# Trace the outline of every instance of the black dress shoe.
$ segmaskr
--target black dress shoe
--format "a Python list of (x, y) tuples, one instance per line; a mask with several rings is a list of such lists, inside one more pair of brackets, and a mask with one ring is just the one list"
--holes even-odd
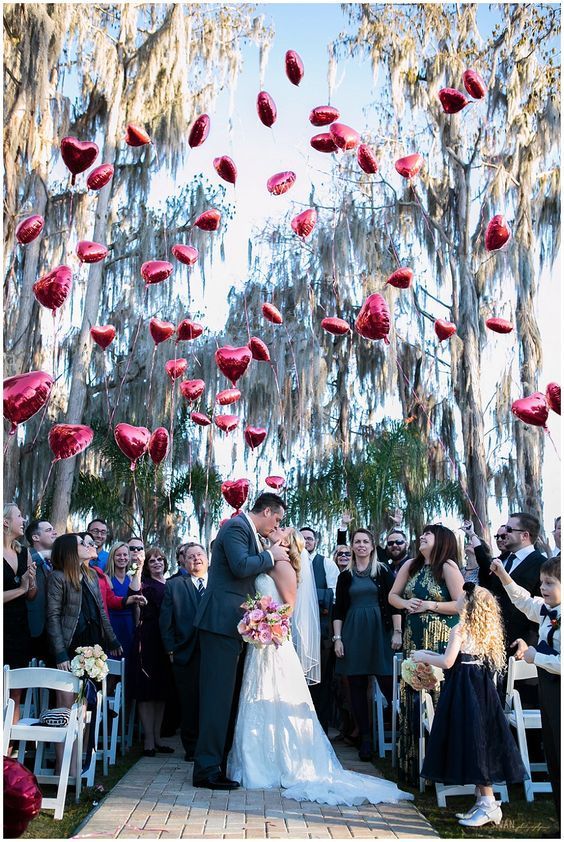
[(146, 757), (155, 757), (156, 752), (155, 749), (145, 749), (143, 752), (143, 756)]
[(157, 753), (165, 753), (167, 754), (174, 753), (174, 748), (167, 746), (160, 745), (156, 745), (155, 748)]
[(207, 778), (198, 779), (193, 781), (193, 787), (206, 788), (214, 790), (229, 790), (239, 788), (239, 783), (228, 779), (219, 775), (219, 773), (211, 775)]

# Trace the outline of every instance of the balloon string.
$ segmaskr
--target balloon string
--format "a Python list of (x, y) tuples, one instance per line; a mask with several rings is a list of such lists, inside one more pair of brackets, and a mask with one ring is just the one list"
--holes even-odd
[(204, 517), (207, 517), (207, 503), (209, 488), (209, 479), (211, 467), (211, 462), (213, 447), (214, 427), (210, 424), (208, 438), (208, 452), (207, 456), (206, 479), (203, 509)]
[(296, 389), (298, 401), (298, 406), (300, 403), (301, 393), (299, 379), (299, 374), (296, 360), (294, 352), (293, 345), (289, 332), (285, 323), (284, 322), (284, 327), (288, 341), (293, 362), (296, 378)]
[(42, 412), (39, 425), (31, 446), (32, 449), (36, 443), (43, 424), (44, 422), (48, 407), (48, 402), (46, 402)]
[[(107, 375), (105, 350), (103, 353), (102, 359), (103, 365), (103, 370), (104, 382), (108, 415), (108, 422), (110, 425), (111, 409), (109, 395), (109, 391)], [(150, 398), (149, 400), (149, 406), (150, 404)]]
[(147, 406), (150, 407), (152, 406), (151, 401), (152, 390), (153, 380), (154, 368), (156, 353), (157, 346), (155, 345), (153, 349), (151, 360), (151, 364), (149, 380), (149, 392)]
[(414, 196), (416, 203), (421, 211), (427, 228), (429, 232), (434, 244), (434, 232), (431, 226), (429, 218), (422, 204), (414, 184), (410, 178), (410, 187)]
[(388, 223), (388, 213), (386, 212), (384, 219), (384, 223), (392, 252), (396, 261), (398, 268), (401, 267), (401, 262), (390, 231)]
[[(467, 491), (465, 485), (460, 476), (458, 468), (449, 453), (439, 433), (436, 435), (445, 456), (448, 460), (467, 500), (481, 528), (483, 535), (486, 531), (484, 526), (474, 504)], [(414, 390), (399, 361), (397, 353), (393, 348), (393, 352), (397, 366), (403, 377), (415, 401), (422, 409), (430, 425), (431, 425), (431, 418), (425, 406)]]
[(51, 462), (47, 476), (42, 488), (39, 498), (34, 508), (34, 512), (38, 517), (40, 514), (40, 507), (47, 488), (48, 484), (53, 468), (54, 464), (59, 460), (55, 458)]
[[(110, 419), (110, 427), (111, 427), (120, 402), (122, 391), (131, 363), (138, 339), (143, 319), (143, 311), (139, 318), (132, 346), (128, 355), (127, 365), (119, 386), (117, 400)], [(148, 287), (146, 284), (144, 293), (143, 310), (145, 309), (148, 297)]]
[(280, 404), (280, 408), (281, 422), (283, 422), (283, 405), (282, 398), (277, 372), (273, 363), (270, 360), (270, 364), (274, 378)]
[(560, 462), (561, 462), (561, 458), (555, 443), (551, 434), (548, 428), (546, 426), (544, 429), (546, 434), (550, 440), (552, 444), (557, 457)]
[[(135, 465), (132, 470), (132, 475), (134, 491), (134, 506), (133, 519), (135, 523), (139, 528), (139, 531), (142, 536), (143, 530), (143, 525), (142, 521), (143, 521), (140, 502), (136, 480)], [(135, 507), (137, 511), (139, 516), (137, 519), (135, 509)]]

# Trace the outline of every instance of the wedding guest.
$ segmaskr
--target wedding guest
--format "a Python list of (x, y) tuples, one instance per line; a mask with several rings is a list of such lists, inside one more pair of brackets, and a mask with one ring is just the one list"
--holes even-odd
[(94, 518), (88, 525), (86, 530), (92, 537), (96, 546), (97, 556), (94, 563), (102, 570), (105, 570), (109, 554), (103, 548), (108, 538), (109, 532), (107, 522), (101, 518)]
[(553, 535), (556, 550), (553, 555), (556, 557), (560, 557), (561, 551), (561, 518), (559, 515), (555, 520), (554, 524)]
[(310, 690), (315, 709), (322, 728), (327, 734), (330, 723), (331, 703), (331, 688), (334, 669), (332, 634), (332, 614), (339, 569), (332, 560), (324, 557), (321, 553), (317, 552), (318, 534), (311, 526), (304, 526), (299, 529), (312, 564), (317, 593), (319, 608), (321, 639), (321, 652), (320, 657), (321, 681), (311, 686)]
[(506, 547), (506, 542), (508, 535), (505, 525), (501, 525), (494, 536), (498, 552), (498, 558), (504, 563), (509, 555), (509, 551)]
[(113, 545), (110, 550), (106, 569), (106, 573), (110, 581), (113, 594), (120, 602), (119, 607), (112, 607), (113, 601), (108, 605), (110, 622), (123, 650), (123, 654), (126, 659), (130, 657), (133, 645), (135, 628), (134, 604), (144, 604), (145, 599), (141, 593), (141, 567), (132, 578), (126, 572), (129, 566), (129, 551), (127, 543), (122, 542)]
[(388, 565), (378, 561), (374, 538), (367, 529), (358, 529), (353, 534), (351, 543), (353, 555), (348, 568), (339, 575), (337, 586), (337, 596), (333, 614), (334, 644), (336, 659), (336, 674), (347, 675), (354, 715), (360, 730), (361, 742), (359, 756), (362, 761), (371, 760), (371, 739), (369, 719), (368, 686), (370, 676), (375, 675), (382, 691), (391, 705), (391, 683), (393, 650), (401, 649), (401, 613), (390, 608), (387, 597), (395, 579)]
[[(27, 548), (22, 548), (20, 540), (24, 532), (24, 518), (16, 503), (8, 503), (3, 510), (3, 554), (4, 562), (3, 595), (3, 663), (11, 668), (27, 667), (32, 656), (32, 644), (28, 621), (27, 602), (36, 598), (36, 566), (31, 557)], [(20, 708), (21, 690), (14, 690), (9, 693), (15, 704), (14, 723), (20, 719)]]
[(131, 536), (127, 542), (130, 556), (130, 567), (133, 571), (137, 568), (143, 569), (145, 560), (145, 546), (142, 538), (135, 536)]
[(177, 570), (170, 578), (181, 576), (188, 575), (186, 560), (185, 556), (186, 550), (190, 545), (189, 543), (182, 543), (176, 550), (176, 554)]
[(200, 649), (197, 630), (193, 624), (201, 600), (207, 587), (209, 562), (204, 547), (195, 543), (188, 543), (184, 554), (187, 567), (187, 575), (168, 578), (166, 583), (159, 621), (162, 640), (171, 663), (180, 702), (181, 716), (181, 737), (186, 761), (193, 761), (198, 734)]
[[(409, 543), (405, 532), (400, 528), (403, 518), (401, 509), (396, 508), (390, 518), (394, 525), (388, 532), (386, 538), (386, 546), (382, 548), (379, 544), (376, 549), (378, 560), (389, 565), (394, 575), (396, 575), (401, 566), (410, 558)], [(347, 531), (350, 527), (352, 521), (352, 517), (349, 512), (344, 512), (341, 517), (341, 521), (338, 528), (337, 535), (337, 544), (346, 544), (347, 540)]]
[(531, 647), (521, 638), (511, 644), (516, 648), (515, 657), (536, 665), (539, 679), (539, 694), (542, 728), (542, 739), (558, 820), (560, 824), (560, 734), (561, 700), (560, 687), (561, 665), (560, 657), (561, 647), (561, 582), (560, 557), (544, 560), (540, 570), (540, 597), (534, 597), (515, 583), (498, 560), (492, 562), (492, 570), (499, 579), (513, 604), (538, 626), (538, 642)]
[(34, 599), (27, 602), (28, 619), (32, 643), (31, 649), (33, 657), (43, 661), (50, 666), (51, 656), (46, 626), (47, 579), (52, 569), (50, 559), (53, 542), (57, 536), (54, 528), (49, 521), (33, 519), (25, 529), (25, 536), (28, 544), (31, 557), (36, 565), (36, 581), (37, 593)]
[(491, 559), (491, 551), (487, 543), (478, 537), (471, 521), (464, 521), (461, 528), (464, 533), (465, 544), (464, 548), (466, 563), (462, 571), (465, 581), (470, 581), (483, 587), (489, 588), (491, 580), (488, 569)]
[(333, 560), (341, 572), (346, 569), (352, 557), (352, 552), (350, 547), (345, 544), (341, 544), (336, 547), (333, 557)]
[(463, 585), (463, 592), (456, 602), (460, 617), (458, 624), (451, 630), (445, 654), (435, 654), (425, 650), (413, 652), (412, 659), (417, 663), (425, 663), (447, 670), (442, 691), (438, 700), (421, 773), (423, 778), (449, 785), (475, 785), (480, 793), (475, 804), (467, 814), (461, 814), (459, 824), (469, 827), (480, 827), (492, 822), (497, 826), (502, 820), (502, 811), (493, 794), (492, 782), (503, 781), (509, 784), (522, 782), (526, 775), (522, 760), (500, 702), (491, 673), (505, 670), (506, 666), (502, 619), (497, 601), (488, 590), (468, 582)]
[[(172, 692), (172, 675), (170, 661), (162, 642), (159, 625), (160, 610), (165, 591), (165, 576), (168, 566), (163, 550), (158, 547), (149, 547), (145, 553), (145, 559), (142, 571), (142, 593), (147, 602), (141, 607), (139, 623), (136, 629), (132, 657), (132, 697), (137, 700), (140, 719), (143, 727), (144, 745), (144, 756), (154, 757), (156, 753), (172, 753), (174, 749), (160, 744), (161, 730), (165, 709), (165, 704)], [(140, 539), (132, 538), (129, 542), (130, 553), (133, 546)], [(140, 554), (134, 550), (135, 556)]]
[[(451, 530), (441, 525), (436, 524), (425, 526), (419, 541), (419, 550), (415, 559), (403, 565), (397, 575), (389, 596), (390, 604), (397, 609), (405, 611), (404, 620), (403, 650), (407, 657), (412, 650), (426, 649), (442, 654), (446, 647), (451, 629), (458, 620), (457, 601), (462, 593), (464, 581), (458, 565), (458, 550), (456, 537)], [(419, 784), (418, 734), (419, 724), (419, 695), (402, 681), (400, 685), (400, 707), (398, 753), (399, 773), (401, 779), (415, 786)]]

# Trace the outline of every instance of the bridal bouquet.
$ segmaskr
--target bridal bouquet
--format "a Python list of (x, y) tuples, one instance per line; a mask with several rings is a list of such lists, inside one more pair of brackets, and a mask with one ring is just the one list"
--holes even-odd
[(443, 679), (444, 675), (442, 669), (423, 663), (415, 663), (410, 657), (402, 661), (401, 669), (402, 679), (411, 687), (416, 691), (425, 690), (434, 690)]
[(246, 601), (241, 607), (245, 609), (245, 613), (242, 619), (238, 624), (237, 629), (245, 642), (250, 643), (260, 648), (269, 645), (273, 645), (277, 648), (290, 638), (290, 619), (291, 607), (287, 604), (279, 605), (269, 596), (262, 596), (258, 593), (253, 597), (249, 596)]
[(75, 656), (71, 662), (71, 672), (75, 675), (82, 678), (89, 678), (94, 681), (101, 682), (107, 675), (109, 670), (107, 664), (107, 656), (100, 645), (77, 647)]

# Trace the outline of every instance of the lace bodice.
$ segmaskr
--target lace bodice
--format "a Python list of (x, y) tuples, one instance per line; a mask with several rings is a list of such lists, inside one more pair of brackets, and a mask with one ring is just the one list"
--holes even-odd
[(275, 583), (272, 577), (265, 573), (260, 573), (255, 580), (255, 591), (263, 596), (269, 596), (277, 602), (281, 604), (284, 603), (278, 591)]

